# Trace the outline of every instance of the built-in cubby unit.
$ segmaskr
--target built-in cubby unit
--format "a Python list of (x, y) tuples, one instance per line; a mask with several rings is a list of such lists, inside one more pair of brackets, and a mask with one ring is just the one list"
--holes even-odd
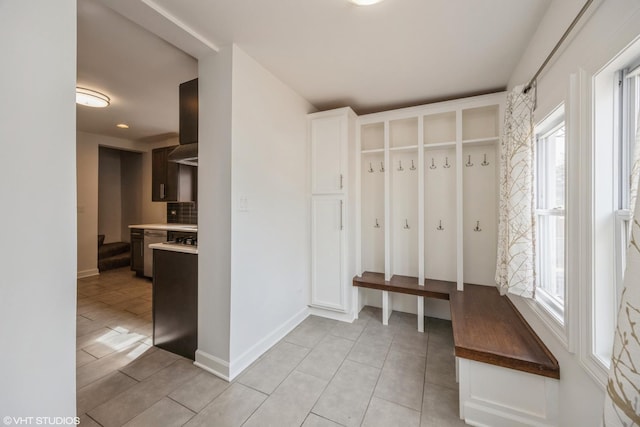
[[(423, 331), (423, 314), (447, 318), (446, 289), (464, 291), (464, 283), (493, 285), (496, 268), (499, 142), (505, 94), (500, 93), (359, 116), (358, 121), (358, 150), (361, 179), (358, 186), (359, 216), (356, 262), (359, 275), (357, 296), (360, 307), (366, 304), (382, 306), (384, 324), (394, 310), (418, 313), (418, 329)], [(366, 279), (375, 283), (367, 290)]]

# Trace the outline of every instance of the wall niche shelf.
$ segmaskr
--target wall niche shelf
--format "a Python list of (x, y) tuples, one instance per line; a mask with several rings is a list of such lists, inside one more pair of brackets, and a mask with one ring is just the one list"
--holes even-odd
[[(448, 288), (464, 290), (464, 283), (494, 286), (497, 239), (497, 163), (505, 94), (499, 93), (373, 114), (358, 117), (359, 136), (356, 141), (360, 174), (356, 190), (359, 203), (356, 224), (359, 237), (356, 241), (355, 311), (368, 304), (382, 307), (384, 325), (394, 310), (416, 313), (418, 317), (418, 330), (424, 331), (425, 299), (441, 299), (426, 291), (425, 283), (447, 283)], [(364, 274), (375, 286), (357, 286)], [(397, 283), (406, 284), (410, 281), (416, 292), (408, 292)], [(479, 221), (481, 232), (473, 231)], [(466, 163), (473, 163), (474, 167), (465, 167)]]

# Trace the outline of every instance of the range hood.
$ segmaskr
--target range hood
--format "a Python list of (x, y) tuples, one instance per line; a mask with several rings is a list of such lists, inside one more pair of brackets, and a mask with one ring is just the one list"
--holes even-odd
[(169, 153), (168, 157), (168, 161), (191, 166), (198, 166), (198, 143), (190, 143), (188, 144), (182, 144)]
[(180, 145), (168, 155), (168, 160), (172, 162), (193, 166), (198, 166), (198, 82), (197, 78), (179, 85), (179, 137)]

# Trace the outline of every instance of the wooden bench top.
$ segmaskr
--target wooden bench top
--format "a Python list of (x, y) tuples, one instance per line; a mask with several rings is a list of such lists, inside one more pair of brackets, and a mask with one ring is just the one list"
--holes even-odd
[(449, 300), (456, 356), (468, 359), (548, 377), (559, 379), (559, 363), (507, 297), (500, 296), (496, 288), (491, 286), (465, 284), (464, 291), (457, 291), (455, 283), (451, 282), (426, 279), (425, 286), (418, 286), (418, 278), (414, 277), (395, 275), (387, 282), (382, 273), (364, 272), (362, 276), (355, 276), (352, 283), (355, 286), (440, 299)]
[(362, 276), (354, 276), (352, 285), (356, 286), (387, 291), (427, 297), (440, 299), (449, 300), (450, 292), (456, 288), (456, 284), (453, 282), (425, 279), (425, 286), (419, 286), (418, 282), (418, 278), (414, 277), (397, 275), (392, 276), (389, 281), (385, 281), (385, 275), (381, 273), (364, 272)]

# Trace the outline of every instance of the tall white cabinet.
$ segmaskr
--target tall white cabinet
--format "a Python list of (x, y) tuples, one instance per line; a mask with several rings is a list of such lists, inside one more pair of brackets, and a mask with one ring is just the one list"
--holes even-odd
[(347, 320), (353, 319), (351, 280), (355, 272), (355, 178), (354, 180), (356, 116), (349, 107), (309, 115), (311, 209), (311, 297), (310, 306), (316, 314)]

